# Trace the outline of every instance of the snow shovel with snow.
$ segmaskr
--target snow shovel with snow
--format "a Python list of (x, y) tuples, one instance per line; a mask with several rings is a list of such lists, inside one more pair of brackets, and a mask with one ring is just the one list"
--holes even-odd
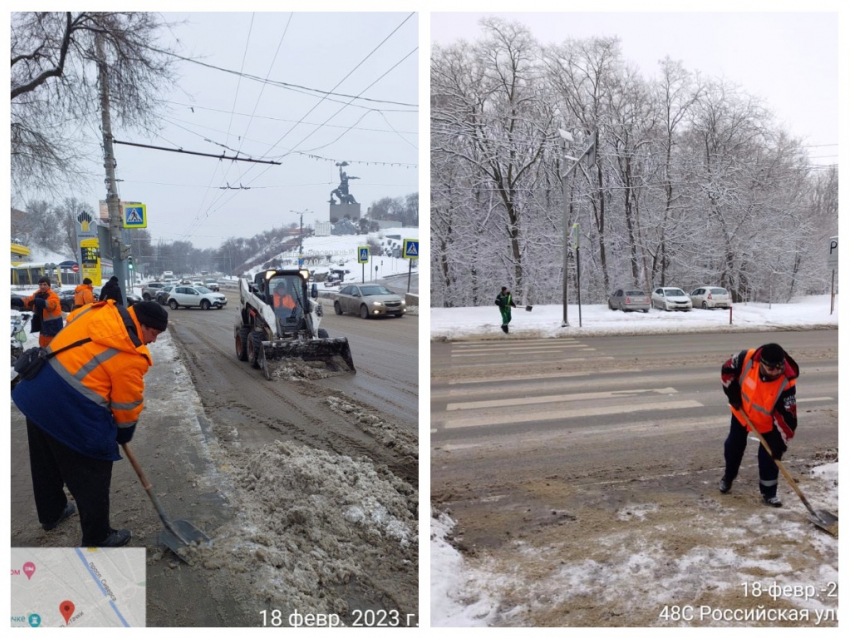
[(756, 435), (762, 445), (774, 461), (783, 475), (799, 497), (809, 513), (808, 520), (831, 535), (838, 537), (838, 517), (830, 512), (823, 510), (815, 510), (809, 503), (806, 497), (782, 462), (774, 457), (771, 449), (761, 433), (759, 433), (745, 413), (741, 409), (739, 412), (743, 415), (749, 430)]
[(211, 541), (208, 536), (189, 522), (184, 520), (172, 520), (167, 516), (136, 458), (130, 449), (128, 444), (122, 444), (122, 448), (159, 515), (164, 527), (159, 536), (159, 541), (171, 550), (183, 561), (189, 563), (185, 549), (192, 546), (211, 546)]

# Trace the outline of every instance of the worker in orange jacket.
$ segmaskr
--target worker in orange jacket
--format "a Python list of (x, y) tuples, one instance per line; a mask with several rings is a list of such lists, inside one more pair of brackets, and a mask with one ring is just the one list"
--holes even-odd
[[(60, 300), (56, 292), (52, 290), (49, 278), (45, 276), (38, 279), (39, 290), (28, 297), (23, 298), (24, 306), (35, 313), (40, 321), (39, 347), (47, 347), (64, 326)], [(34, 319), (34, 324), (39, 325)]]
[(153, 362), (146, 344), (155, 342), (158, 335), (167, 328), (168, 314), (162, 306), (154, 302), (141, 302), (128, 309), (109, 300), (84, 306), (68, 314), (68, 324), (49, 347), (52, 352), (73, 345), (50, 359), (33, 379), (21, 381), (12, 393), (12, 399), (26, 418), (33, 489), (39, 521), (45, 530), (51, 530), (77, 510), (67, 499), (62, 484), (67, 487), (79, 507), (83, 547), (119, 547), (127, 544), (132, 536), (130, 530), (114, 530), (109, 523), (109, 493), (113, 462), (120, 459), (118, 445), (131, 441), (144, 403), (144, 377)]
[(75, 288), (74, 303), (74, 310), (83, 306), (94, 302), (94, 295), (93, 291), (92, 280), (86, 277), (81, 284)]
[[(794, 436), (797, 426), (796, 395), (796, 380), (799, 376), (799, 367), (792, 357), (778, 344), (770, 343), (756, 349), (746, 350), (732, 356), (722, 367), (721, 376), (724, 391), (727, 396), (732, 414), (730, 431), (724, 446), (726, 467), (718, 489), (723, 493), (729, 492), (738, 472), (747, 443), (748, 431), (744, 414), (767, 442), (775, 459), (780, 460), (787, 448), (787, 444)], [(765, 504), (780, 508), (782, 504), (777, 494), (779, 468), (764, 448), (760, 446), (758, 451), (759, 487)]]

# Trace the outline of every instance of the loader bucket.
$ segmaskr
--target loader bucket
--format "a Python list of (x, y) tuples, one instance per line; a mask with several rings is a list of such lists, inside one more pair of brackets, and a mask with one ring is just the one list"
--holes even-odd
[(267, 360), (294, 358), (299, 358), (305, 361), (323, 361), (327, 366), (335, 371), (349, 371), (356, 374), (350, 347), (347, 338), (327, 338), (323, 339), (314, 339), (309, 341), (273, 342), (265, 352)]

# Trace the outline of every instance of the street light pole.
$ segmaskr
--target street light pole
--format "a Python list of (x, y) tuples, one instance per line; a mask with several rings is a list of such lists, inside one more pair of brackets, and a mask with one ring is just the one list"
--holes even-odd
[(299, 245), (299, 252), (298, 263), (299, 269), (302, 265), (303, 259), (303, 217), (305, 213), (311, 213), (311, 211), (300, 211), (290, 210), (290, 212), (297, 213), (300, 217)]

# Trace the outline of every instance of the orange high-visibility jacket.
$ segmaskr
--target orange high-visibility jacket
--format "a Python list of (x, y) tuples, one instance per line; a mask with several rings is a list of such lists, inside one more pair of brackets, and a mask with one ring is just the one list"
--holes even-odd
[(81, 284), (75, 288), (74, 305), (75, 309), (87, 304), (94, 302), (93, 287), (91, 284)]
[[(753, 349), (748, 351), (742, 365), (742, 370), (738, 380), (740, 385), (742, 410), (761, 434), (769, 433), (773, 429), (775, 408), (779, 398), (786, 389), (795, 387), (797, 379), (790, 379), (784, 374), (772, 381), (764, 381), (759, 378), (759, 363), (753, 359), (757, 350)], [(740, 423), (746, 427), (746, 423), (740, 411), (730, 406), (730, 409)]]
[(69, 349), (53, 357), (35, 378), (20, 382), (13, 392), (13, 399), (24, 414), (40, 428), (69, 447), (84, 455), (107, 460), (120, 460), (116, 438), (119, 428), (131, 437), (143, 406), (144, 376), (152, 364), (151, 356), (142, 339), (141, 327), (132, 308), (126, 309), (111, 300), (88, 305), (74, 311), (68, 317), (68, 324), (51, 343), (50, 350), (55, 351), (87, 337), (93, 341)]
[(282, 307), (291, 310), (296, 307), (296, 302), (292, 295), (288, 293), (281, 295), (278, 293), (274, 293), (274, 307), (278, 308)]
[[(57, 293), (52, 288), (48, 288), (47, 293), (46, 305), (42, 312), (42, 320), (47, 321), (58, 318), (61, 319), (62, 315), (60, 300)], [(29, 309), (34, 311), (38, 309), (34, 304), (38, 291), (28, 297), (24, 298), (24, 304)]]

